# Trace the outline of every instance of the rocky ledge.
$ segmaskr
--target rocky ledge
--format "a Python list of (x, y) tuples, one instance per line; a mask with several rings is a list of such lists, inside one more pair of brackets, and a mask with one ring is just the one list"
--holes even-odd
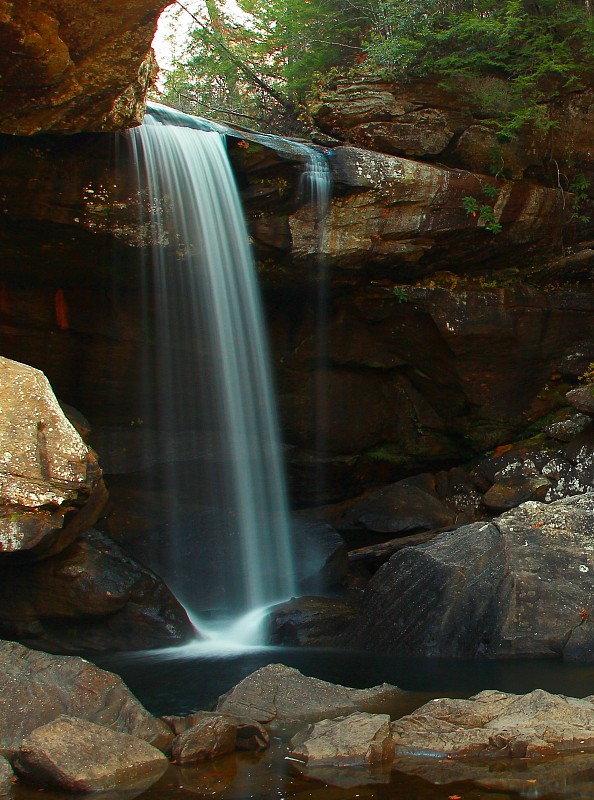
[[(141, 792), (170, 769), (166, 782), (190, 781), (203, 791), (210, 781), (202, 766), (238, 750), (252, 750), (252, 767), (257, 761), (257, 753), (271, 747), (287, 754), (293, 769), (326, 784), (351, 787), (389, 781), (391, 772), (417, 775), (436, 784), (468, 780), (510, 791), (518, 789), (517, 759), (522, 767), (520, 777), (533, 793), (568, 778), (570, 783), (590, 765), (594, 748), (594, 697), (575, 699), (537, 689), (523, 696), (488, 690), (466, 700), (439, 698), (403, 715), (407, 704), (414, 709), (414, 701), (398, 688), (386, 685), (369, 689), (352, 689), (305, 676), (296, 670), (276, 663), (259, 669), (219, 699), (216, 710), (157, 719), (146, 711), (117, 677), (75, 657), (49, 656), (13, 643), (0, 641), (0, 679), (11, 689), (0, 696), (0, 796), (11, 796), (19, 783), (64, 791), (87, 792), (111, 790)], [(551, 772), (542, 773), (542, 756), (557, 757)], [(490, 773), (494, 758), (500, 759), (495, 774)]]
[(159, 14), (169, 4), (164, 0), (132, 0), (124, 5), (108, 0), (36, 0), (35, 3), (3, 3), (1, 11), (0, 46), (0, 132), (27, 135), (45, 131), (68, 133), (91, 130), (116, 130), (142, 121), (147, 90), (154, 81), (156, 66), (150, 47)]

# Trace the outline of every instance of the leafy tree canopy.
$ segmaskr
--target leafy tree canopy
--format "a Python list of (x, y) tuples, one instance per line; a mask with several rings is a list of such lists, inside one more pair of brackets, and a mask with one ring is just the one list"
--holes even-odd
[(384, 22), (370, 31), (368, 52), (371, 64), (386, 76), (402, 80), (438, 76), (444, 83), (472, 85), (472, 79), (487, 76), (505, 79), (505, 83), (481, 84), (481, 97), (475, 97), (476, 104), (483, 106), (486, 116), (499, 117), (500, 135), (512, 135), (526, 122), (547, 125), (541, 103), (563, 88), (577, 88), (591, 76), (594, 65), (594, 28), (589, 2), (570, 0), (454, 0), (438, 0), (384, 0)]
[[(240, 0), (232, 13), (224, 0), (203, 0), (198, 10), (184, 5), (191, 0), (177, 0), (181, 13), (191, 13), (194, 22), (188, 46), (166, 81), (166, 100), (204, 115), (289, 132), (297, 130), (309, 89), (335, 68), (379, 74), (388, 79), (407, 80), (434, 76), (447, 86), (463, 82), (467, 92), (476, 82), (475, 106), (494, 121), (501, 136), (512, 136), (525, 122), (548, 125), (542, 103), (563, 88), (580, 87), (594, 72), (594, 25), (588, 0), (390, 0)], [(475, 81), (487, 77), (500, 80)]]

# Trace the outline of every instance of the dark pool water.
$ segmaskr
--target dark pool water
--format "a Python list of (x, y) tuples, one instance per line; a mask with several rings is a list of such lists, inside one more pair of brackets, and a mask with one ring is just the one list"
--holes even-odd
[[(565, 664), (555, 661), (460, 661), (440, 659), (405, 659), (350, 651), (265, 648), (217, 652), (198, 646), (158, 652), (93, 657), (92, 661), (121, 675), (141, 701), (155, 714), (174, 713), (181, 714), (212, 707), (218, 696), (258, 668), (269, 663), (282, 663), (318, 678), (361, 688), (384, 682), (395, 684), (411, 693), (393, 713), (404, 714), (435, 696), (468, 696), (486, 688), (522, 693), (538, 688), (580, 697), (594, 693), (594, 666)], [(170, 768), (164, 777), (143, 793), (98, 795), (103, 800), (207, 800), (363, 800), (517, 800), (522, 797), (549, 800), (592, 800), (594, 796), (594, 753), (562, 758), (467, 764), (440, 759), (410, 759), (396, 763), (397, 770), (367, 772), (346, 768), (303, 774), (295, 763), (287, 759), (287, 743), (278, 736), (264, 754), (239, 753), (207, 764)], [(32, 800), (41, 796), (51, 800), (63, 800), (73, 796), (19, 787), (16, 792), (16, 800)]]
[(255, 648), (217, 652), (198, 645), (155, 652), (92, 657), (95, 663), (120, 674), (135, 694), (155, 714), (187, 713), (200, 709), (209, 709), (218, 697), (256, 669), (270, 663), (281, 663), (298, 669), (304, 674), (352, 687), (363, 688), (386, 682), (406, 690), (436, 696), (469, 696), (487, 688), (523, 694), (536, 688), (578, 697), (594, 694), (594, 665), (567, 664), (556, 660), (497, 660), (407, 659), (356, 651), (288, 648)]

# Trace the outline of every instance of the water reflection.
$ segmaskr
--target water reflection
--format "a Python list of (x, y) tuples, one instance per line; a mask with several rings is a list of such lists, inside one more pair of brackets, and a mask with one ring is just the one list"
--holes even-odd
[[(578, 697), (590, 695), (594, 684), (594, 667), (551, 661), (459, 661), (448, 659), (403, 659), (360, 652), (284, 648), (228, 647), (219, 650), (212, 641), (208, 650), (205, 643), (161, 651), (104, 657), (100, 664), (121, 674), (144, 704), (155, 713), (181, 713), (210, 708), (217, 698), (253, 671), (265, 665), (278, 662), (300, 669), (304, 674), (361, 689), (387, 681), (409, 691), (392, 711), (394, 716), (403, 716), (435, 696), (466, 697), (488, 688), (523, 694), (537, 688)], [(287, 747), (281, 736), (274, 739), (272, 748), (263, 754), (239, 753), (206, 765), (170, 769), (164, 778), (143, 795), (141, 800), (174, 800), (215, 798), (219, 800), (280, 800), (291, 798), (302, 800), (445, 800), (458, 796), (464, 800), (510, 800), (525, 797), (553, 800), (591, 800), (594, 796), (594, 754), (580, 754), (563, 757), (472, 762), (420, 757), (398, 758), (390, 773), (343, 768), (318, 770), (306, 769), (287, 759)]]

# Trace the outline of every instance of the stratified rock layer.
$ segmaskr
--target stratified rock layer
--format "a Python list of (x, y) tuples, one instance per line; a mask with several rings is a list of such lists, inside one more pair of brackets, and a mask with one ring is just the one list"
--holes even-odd
[(429, 543), (402, 550), (378, 571), (367, 588), (360, 619), (347, 635), (349, 645), (377, 651), (411, 655), (468, 657), (479, 656), (544, 656), (587, 661), (594, 661), (594, 628), (590, 617), (591, 599), (594, 588), (594, 561), (592, 543), (594, 532), (594, 493), (546, 504), (530, 501), (490, 522), (472, 524), (438, 537)]
[(452, 758), (479, 757), (532, 757), (565, 752), (590, 750), (594, 748), (594, 706), (591, 698), (579, 699), (551, 694), (539, 689), (524, 695), (515, 695), (487, 689), (468, 700), (442, 699), (431, 701), (411, 714), (391, 723), (397, 756), (418, 754)]
[(147, 91), (154, 79), (156, 68), (150, 47), (159, 14), (168, 4), (165, 0), (132, 0), (123, 4), (113, 0), (82, 0), (37, 0), (33, 3), (3, 1), (0, 5), (0, 132), (25, 135), (48, 131), (66, 133), (85, 131), (115, 130), (140, 123)]

